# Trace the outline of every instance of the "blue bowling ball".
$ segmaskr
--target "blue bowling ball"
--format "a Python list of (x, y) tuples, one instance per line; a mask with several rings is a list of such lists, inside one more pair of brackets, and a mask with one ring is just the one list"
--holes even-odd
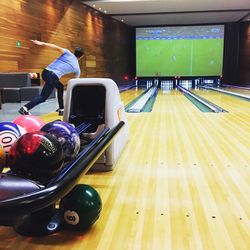
[(62, 147), (64, 154), (64, 161), (68, 161), (74, 158), (78, 153), (80, 149), (80, 139), (79, 135), (74, 126), (68, 123), (62, 121), (56, 120), (57, 121), (50, 122), (44, 125), (41, 129), (41, 131), (43, 131), (55, 136), (60, 143)]
[(0, 122), (0, 144), (5, 153), (5, 157), (6, 161), (4, 164), (6, 167), (7, 165), (9, 151), (13, 143), (24, 134), (26, 133), (26, 130), (20, 126), (12, 122)]

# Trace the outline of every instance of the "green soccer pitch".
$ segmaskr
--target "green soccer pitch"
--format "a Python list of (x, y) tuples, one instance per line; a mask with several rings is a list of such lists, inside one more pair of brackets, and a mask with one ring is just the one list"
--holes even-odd
[(211, 39), (189, 39), (155, 40), (136, 40), (136, 64), (137, 76), (145, 77), (150, 76), (218, 76), (222, 74), (223, 54), (223, 48), (224, 40), (221, 38), (215, 38)]

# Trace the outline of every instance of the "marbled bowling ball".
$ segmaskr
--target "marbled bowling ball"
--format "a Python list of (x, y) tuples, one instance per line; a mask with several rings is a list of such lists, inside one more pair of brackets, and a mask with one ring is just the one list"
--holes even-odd
[(55, 136), (62, 146), (64, 154), (64, 160), (67, 161), (73, 159), (78, 153), (80, 149), (80, 138), (78, 133), (74, 127), (74, 126), (68, 123), (61, 121), (57, 121), (59, 120), (48, 123), (41, 128), (41, 131), (44, 131), (54, 136)]
[(9, 166), (12, 171), (19, 176), (20, 176), (44, 183), (56, 175), (61, 169), (63, 165), (63, 151), (61, 145), (56, 138), (51, 135), (41, 131), (27, 133), (20, 137), (12, 146), (9, 152)]
[(26, 130), (20, 126), (12, 122), (0, 122), (0, 144), (5, 153), (4, 163), (2, 158), (1, 163), (4, 164), (6, 167), (8, 164), (8, 157), (9, 151), (13, 143), (21, 136), (26, 133)]

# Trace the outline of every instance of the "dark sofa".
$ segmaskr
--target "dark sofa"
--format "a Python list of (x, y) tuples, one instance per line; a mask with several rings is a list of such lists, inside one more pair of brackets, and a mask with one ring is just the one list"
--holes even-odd
[[(14, 102), (29, 101), (34, 97), (40, 94), (43, 87), (39, 86), (32, 86), (31, 78), (30, 77), (29, 73), (21, 72), (11, 72), (9, 73), (0, 73), (0, 87), (2, 95), (2, 103), (7, 102)], [(54, 98), (55, 96), (55, 91), (53, 91), (49, 98)]]

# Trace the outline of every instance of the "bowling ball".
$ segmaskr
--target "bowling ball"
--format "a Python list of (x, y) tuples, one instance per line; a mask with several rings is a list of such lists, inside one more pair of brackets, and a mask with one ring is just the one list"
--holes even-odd
[(5, 161), (4, 165), (7, 166), (8, 156), (10, 148), (15, 141), (21, 136), (26, 133), (25, 129), (14, 123), (10, 122), (0, 122), (0, 144), (3, 149), (5, 153)]
[(61, 146), (57, 139), (51, 135), (41, 131), (27, 133), (20, 137), (12, 146), (9, 152), (9, 166), (13, 173), (17, 174), (19, 176), (31, 179), (37, 181), (41, 183), (45, 183), (54, 176), (60, 171), (63, 165), (63, 151)]
[(97, 191), (92, 187), (88, 185), (82, 184), (78, 184), (73, 188), (71, 192), (61, 199), (59, 206), (64, 218), (66, 222), (72, 229), (79, 230), (83, 230), (87, 229), (93, 225), (99, 217), (102, 207), (102, 202), (100, 197)]
[(5, 152), (2, 146), (0, 144), (0, 174), (2, 172), (3, 168), (4, 168), (6, 163), (6, 159)]
[(30, 71), (29, 75), (32, 80), (33, 77), (33, 73), (31, 72)]
[(80, 149), (80, 138), (78, 133), (75, 128), (75, 127), (68, 123), (58, 120), (51, 122), (44, 125), (41, 129), (41, 131), (44, 131), (54, 136), (55, 136), (62, 146), (64, 154), (64, 160), (67, 161), (73, 159), (78, 153)]
[(28, 132), (40, 131), (41, 128), (46, 124), (40, 117), (32, 115), (19, 115), (15, 120), (14, 118), (13, 123), (20, 125), (22, 127)]

